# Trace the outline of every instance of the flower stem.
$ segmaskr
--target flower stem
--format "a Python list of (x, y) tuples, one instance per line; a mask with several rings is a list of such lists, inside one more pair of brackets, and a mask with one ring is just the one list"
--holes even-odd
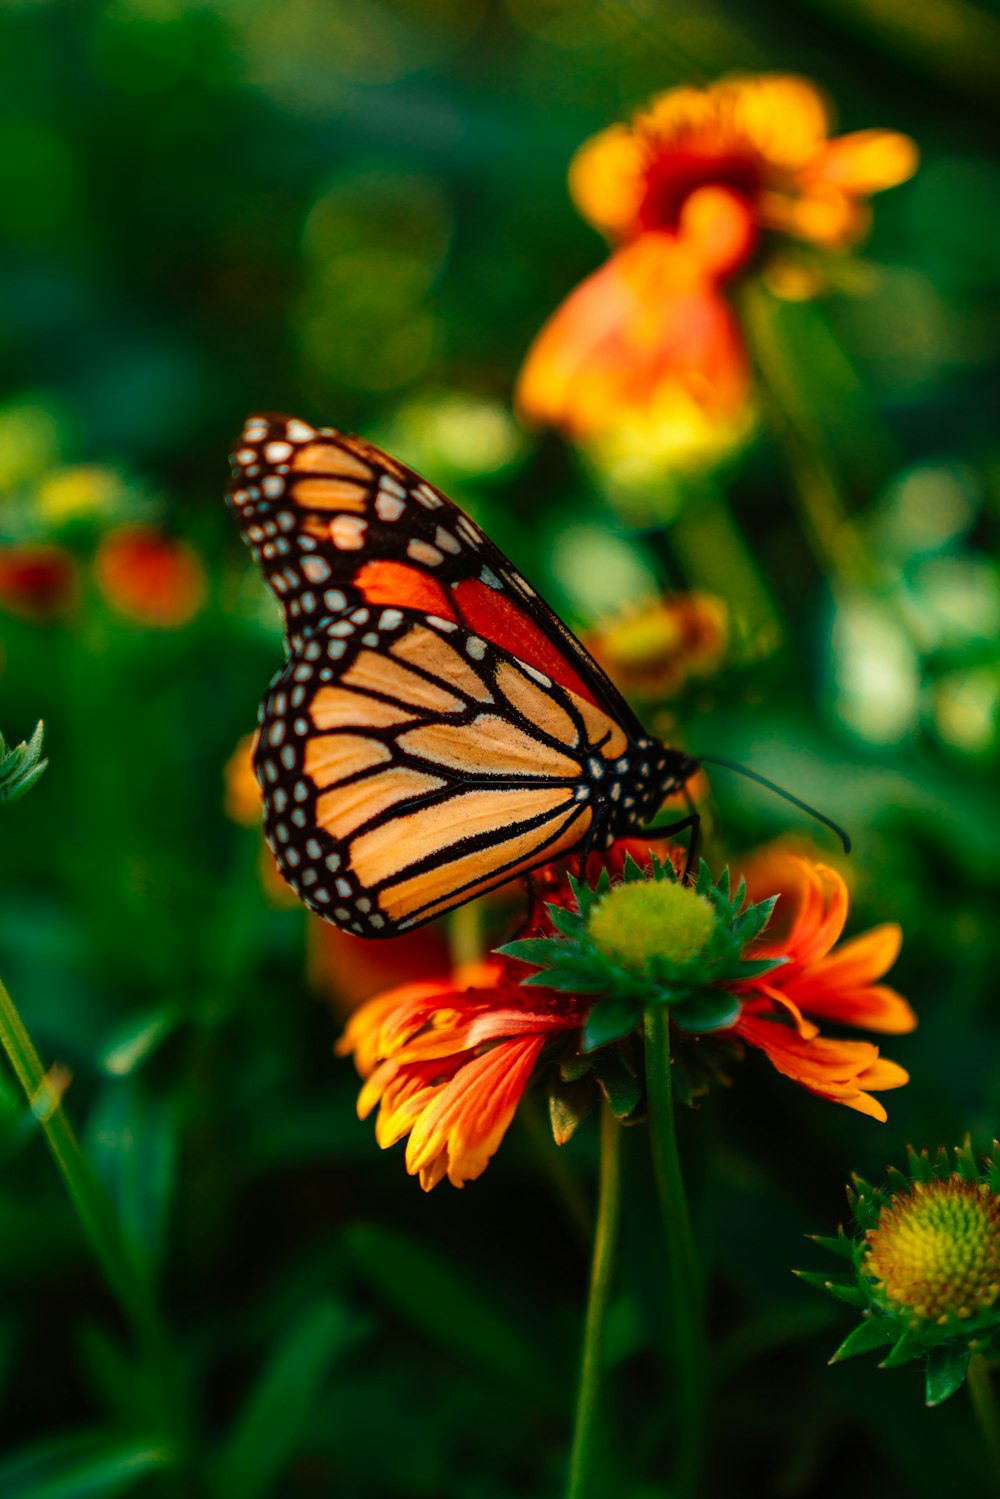
[(621, 1190), (621, 1142), (622, 1128), (606, 1103), (602, 1109), (600, 1181), (588, 1304), (586, 1314), (574, 1429), (566, 1494), (568, 1499), (586, 1499), (592, 1475), (597, 1432), (606, 1318), (610, 1294), (619, 1226)]
[(991, 1381), (989, 1367), (983, 1355), (974, 1352), (970, 1357), (967, 1374), (967, 1384), (977, 1423), (988, 1455), (993, 1477), (1000, 1485), (1000, 1413), (995, 1390)]
[(677, 1379), (677, 1475), (675, 1492), (679, 1499), (692, 1499), (698, 1491), (705, 1420), (706, 1368), (701, 1276), (677, 1146), (671, 1072), (669, 1014), (666, 1006), (651, 1007), (645, 1015), (646, 1066), (650, 1140), (666, 1248), (667, 1289), (671, 1315), (672, 1353)]
[(126, 1244), (116, 1214), (46, 1076), (36, 1048), (6, 987), (0, 980), (0, 1042), (44, 1136), (90, 1246), (111, 1289), (132, 1324), (137, 1347), (156, 1383), (164, 1426), (174, 1445), (173, 1460), (178, 1463), (187, 1427), (181, 1412), (173, 1352), (149, 1285)]

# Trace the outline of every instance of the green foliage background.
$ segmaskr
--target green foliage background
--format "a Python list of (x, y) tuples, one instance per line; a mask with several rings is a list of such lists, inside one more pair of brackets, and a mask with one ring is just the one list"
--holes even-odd
[[(818, 1264), (802, 1233), (833, 1231), (851, 1168), (874, 1178), (905, 1146), (991, 1140), (1000, 1120), (998, 937), (1000, 678), (997, 536), (1000, 170), (995, 153), (1000, 17), (972, 0), (695, 0), (667, 7), (650, 0), (118, 0), (110, 4), (13, 1), (0, 13), (0, 541), (58, 541), (87, 562), (110, 518), (154, 518), (198, 548), (211, 576), (209, 606), (183, 631), (148, 631), (114, 613), (91, 581), (68, 618), (45, 626), (1, 616), (0, 727), (15, 742), (44, 716), (51, 766), (31, 797), (2, 813), (0, 968), (45, 1058), (73, 1073), (66, 1103), (166, 1323), (169, 1348), (135, 1350), (13, 1079), (0, 1073), (0, 1492), (8, 1499), (66, 1499), (99, 1494), (474, 1499), (553, 1495), (562, 1480), (587, 1262), (577, 1209), (590, 1199), (597, 1133), (588, 1126), (555, 1160), (542, 1132), (520, 1119), (480, 1184), (425, 1196), (354, 1117), (355, 1075), (330, 1055), (339, 1022), (306, 980), (303, 913), (269, 906), (257, 879), (257, 835), (224, 817), (221, 771), (281, 656), (276, 622), (221, 502), (225, 454), (249, 409), (278, 409), (365, 432), (450, 489), (580, 627), (654, 579), (710, 588), (727, 596), (740, 643), (728, 672), (675, 705), (687, 745), (745, 759), (847, 823), (856, 837), (854, 923), (901, 920), (906, 944), (892, 979), (919, 1009), (920, 1030), (887, 1046), (914, 1080), (888, 1099), (888, 1127), (809, 1098), (753, 1057), (683, 1125), (695, 1210), (713, 1283), (712, 1494), (927, 1496), (977, 1480), (979, 1457), (964, 1397), (925, 1413), (919, 1371), (825, 1365), (849, 1318), (789, 1276), (792, 1264)], [(663, 87), (736, 69), (805, 71), (837, 99), (843, 129), (885, 125), (912, 133), (924, 153), (918, 178), (875, 202), (875, 228), (853, 288), (774, 313), (802, 412), (824, 446), (878, 577), (847, 577), (810, 540), (781, 448), (765, 427), (725, 471), (617, 496), (566, 447), (519, 433), (508, 413), (512, 382), (531, 336), (604, 250), (568, 202), (564, 168), (578, 142)], [(640, 1130), (630, 1132), (624, 1258), (614, 1317), (605, 1493), (632, 1499), (663, 1493), (671, 1446), (671, 1394), (659, 1361), (659, 1241)], [(744, 785), (718, 785), (707, 850), (717, 863), (799, 822), (790, 809)], [(54, 474), (94, 464), (108, 513), (57, 523), (42, 501)]]

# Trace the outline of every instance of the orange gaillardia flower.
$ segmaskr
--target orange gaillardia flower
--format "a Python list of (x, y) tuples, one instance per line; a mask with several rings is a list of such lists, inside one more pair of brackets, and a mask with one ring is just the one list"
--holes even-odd
[[(370, 1001), (352, 1017), (337, 1050), (352, 1054), (365, 1082), (358, 1105), (362, 1118), (377, 1108), (376, 1140), (384, 1148), (408, 1135), (406, 1167), (428, 1190), (446, 1176), (456, 1186), (479, 1176), (495, 1152), (533, 1075), (544, 1069), (550, 1080), (550, 1114), (558, 1143), (567, 1139), (600, 1088), (620, 1119), (634, 1114), (642, 1105), (641, 1019), (649, 1005), (669, 1005), (685, 1095), (703, 1091), (702, 1077), (720, 1073), (743, 1042), (762, 1050), (777, 1069), (820, 1096), (883, 1120), (886, 1113), (869, 1093), (903, 1085), (908, 1075), (869, 1043), (824, 1039), (810, 1015), (873, 1029), (903, 1032), (916, 1023), (907, 1003), (876, 982), (895, 957), (899, 935), (884, 928), (834, 950), (846, 917), (846, 887), (831, 870), (808, 866), (808, 892), (783, 943), (767, 946), (759, 939), (777, 896), (748, 905), (743, 884), (731, 895), (728, 871), (714, 884), (705, 864), (694, 886), (678, 880), (679, 855), (662, 861), (632, 841), (589, 863), (587, 875), (601, 873), (593, 887), (544, 870), (538, 881), (548, 900), (533, 911), (526, 937), (508, 945), (472, 972), (394, 989)], [(693, 1066), (687, 1069), (684, 1043), (697, 1036)]]
[(617, 247), (607, 263), (573, 292), (537, 337), (519, 377), (518, 402), (527, 419), (556, 426), (583, 440), (630, 428), (654, 442), (670, 424), (687, 426), (691, 441), (702, 441), (709, 431), (738, 430), (749, 396), (748, 361), (740, 327), (722, 289), (756, 260), (788, 239), (826, 251), (844, 251), (863, 237), (869, 223), (868, 196), (906, 180), (917, 168), (917, 150), (908, 137), (888, 130), (865, 130), (830, 139), (831, 114), (819, 90), (803, 77), (767, 75), (723, 80), (705, 88), (681, 87), (659, 95), (628, 124), (613, 125), (583, 145), (570, 167), (570, 190), (579, 211)]
[(821, 1037), (815, 1020), (830, 1021), (859, 1029), (900, 1035), (915, 1029), (917, 1020), (910, 1006), (896, 991), (878, 982), (896, 960), (902, 942), (901, 929), (891, 922), (838, 945), (847, 919), (849, 900), (847, 885), (838, 871), (786, 854), (789, 886), (797, 890), (797, 903), (789, 930), (777, 942), (760, 941), (754, 948), (755, 956), (784, 958), (781, 966), (748, 982), (742, 989), (744, 1004), (735, 1031), (745, 1042), (764, 1051), (776, 1069), (815, 1093), (885, 1121), (887, 1112), (866, 1090), (880, 1091), (905, 1084), (908, 1075), (896, 1064), (881, 1058), (876, 1046), (867, 1042), (833, 1040)]
[(183, 540), (168, 538), (154, 528), (136, 525), (119, 527), (109, 533), (98, 548), (94, 563), (96, 580), (103, 595), (118, 612), (139, 624), (154, 628), (175, 629), (186, 625), (202, 608), (207, 592), (207, 582), (203, 565), (196, 551)]

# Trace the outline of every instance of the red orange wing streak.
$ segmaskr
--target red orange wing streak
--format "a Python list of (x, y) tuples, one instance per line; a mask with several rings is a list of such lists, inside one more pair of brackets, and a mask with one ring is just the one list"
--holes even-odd
[(512, 598), (475, 579), (461, 582), (452, 591), (463, 622), (474, 633), (494, 642), (547, 675), (562, 686), (597, 706), (597, 701), (592, 690), (580, 677), (557, 647)]
[(458, 623), (457, 616), (444, 587), (424, 571), (401, 562), (372, 560), (360, 568), (354, 580), (355, 586), (360, 589), (369, 605), (407, 608), (430, 614)]

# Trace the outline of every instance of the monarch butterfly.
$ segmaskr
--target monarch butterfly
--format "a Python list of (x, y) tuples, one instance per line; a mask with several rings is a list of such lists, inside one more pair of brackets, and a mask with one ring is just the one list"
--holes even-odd
[(253, 764), (264, 798), (266, 835), (285, 878), (310, 909), (343, 929), (370, 937), (397, 935), (560, 855), (602, 849), (648, 822), (668, 795), (682, 788), (700, 762), (647, 736), (621, 695), (573, 634), (483, 533), (454, 503), (404, 465), (362, 439), (284, 416), (251, 416), (232, 457), (233, 479), (226, 493), (244, 536), (284, 612), (287, 658), (262, 703)]

